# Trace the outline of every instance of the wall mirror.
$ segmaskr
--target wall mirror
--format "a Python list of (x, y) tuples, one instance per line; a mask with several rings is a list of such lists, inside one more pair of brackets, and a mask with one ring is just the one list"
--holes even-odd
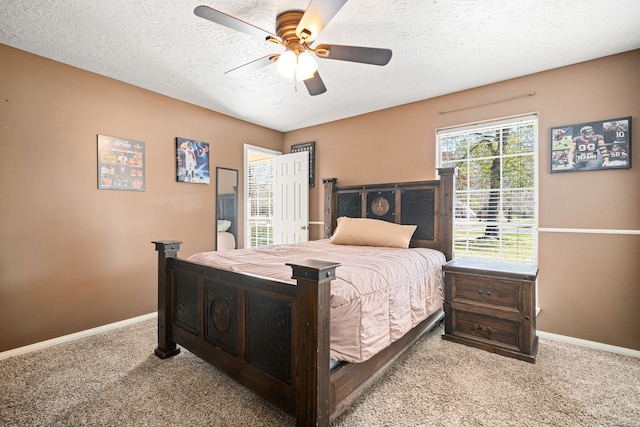
[(237, 213), (238, 199), (238, 170), (220, 167), (216, 167), (216, 250), (220, 251), (227, 250), (231, 250), (236, 248), (238, 235), (238, 217)]

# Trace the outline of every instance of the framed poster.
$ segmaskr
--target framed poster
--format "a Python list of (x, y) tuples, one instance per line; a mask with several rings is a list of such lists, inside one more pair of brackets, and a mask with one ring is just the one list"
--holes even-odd
[(631, 116), (612, 119), (561, 126), (551, 128), (550, 136), (551, 142), (551, 152), (550, 173), (563, 172), (586, 171), (625, 168), (631, 168)]
[(204, 184), (210, 184), (210, 176), (209, 159), (210, 151), (208, 143), (200, 141), (187, 139), (178, 137), (176, 140), (176, 177), (178, 182), (182, 182)]
[(98, 135), (98, 189), (104, 189), (145, 191), (145, 143), (137, 141), (102, 135)]
[(315, 187), (315, 173), (314, 169), (315, 161), (315, 142), (306, 142), (308, 143), (295, 144), (291, 146), (291, 153), (294, 153), (304, 151), (309, 151), (309, 187)]

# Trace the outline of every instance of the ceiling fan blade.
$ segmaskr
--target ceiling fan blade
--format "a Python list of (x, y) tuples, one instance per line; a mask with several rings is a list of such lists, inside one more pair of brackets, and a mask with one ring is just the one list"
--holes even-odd
[(303, 81), (310, 95), (313, 96), (319, 95), (326, 92), (327, 90), (320, 76), (317, 71), (316, 71), (312, 77)]
[(387, 64), (390, 60), (393, 52), (389, 49), (351, 46), (322, 44), (313, 49), (317, 56), (328, 59), (338, 60), (362, 63), (382, 66)]
[(201, 5), (194, 8), (194, 14), (200, 17), (235, 30), (263, 39), (273, 38), (277, 40), (282, 40), (278, 36), (265, 30), (246, 22), (207, 6)]
[(275, 62), (279, 56), (279, 54), (271, 54), (255, 60), (237, 67), (231, 70), (225, 72), (225, 74), (235, 77), (245, 76), (259, 69), (271, 64)]
[(316, 39), (318, 35), (348, 0), (311, 0), (296, 29), (296, 35), (304, 42), (310, 44)]

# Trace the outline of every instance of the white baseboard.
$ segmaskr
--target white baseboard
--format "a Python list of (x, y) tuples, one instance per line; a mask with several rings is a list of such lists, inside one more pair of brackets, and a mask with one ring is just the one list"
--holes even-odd
[[(148, 314), (90, 329), (33, 344), (2, 352), (0, 352), (0, 360), (1, 360), (38, 350), (62, 343), (74, 340), (119, 328), (157, 317), (157, 312), (153, 312)], [(631, 357), (640, 358), (640, 351), (600, 343), (571, 337), (541, 331), (537, 331), (538, 337), (545, 339), (572, 344), (584, 347), (596, 349)]]
[(19, 355), (46, 348), (55, 345), (112, 330), (147, 320), (152, 319), (157, 317), (157, 312), (153, 312), (148, 314), (125, 320), (82, 331), (48, 340), (17, 348), (2, 352), (0, 352), (0, 360), (2, 360)]
[(591, 341), (555, 334), (537, 330), (537, 337), (580, 346), (609, 352), (637, 358), (640, 358), (640, 351)]

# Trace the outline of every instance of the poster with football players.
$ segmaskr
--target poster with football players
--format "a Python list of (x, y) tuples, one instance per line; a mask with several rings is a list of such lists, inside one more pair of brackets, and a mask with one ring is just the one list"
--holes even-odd
[(550, 172), (564, 172), (587, 171), (626, 168), (631, 168), (631, 117), (623, 117), (614, 119), (555, 127), (551, 128), (551, 162)]
[(177, 163), (176, 176), (178, 182), (205, 184), (210, 184), (210, 171), (209, 160), (210, 152), (209, 143), (177, 137), (176, 140), (176, 161)]

